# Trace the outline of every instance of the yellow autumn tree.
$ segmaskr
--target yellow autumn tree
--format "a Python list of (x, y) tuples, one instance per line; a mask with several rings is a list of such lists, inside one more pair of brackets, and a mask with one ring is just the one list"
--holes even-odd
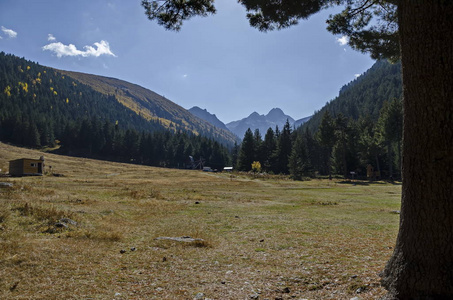
[(11, 88), (12, 87), (8, 86), (4, 89), (4, 93), (9, 97), (11, 96)]
[(19, 84), (19, 85), (25, 93), (28, 93), (28, 83), (24, 82), (26, 83), (22, 82), (17, 83)]
[(262, 168), (261, 167), (261, 163), (258, 161), (254, 161), (251, 166), (252, 168), (252, 172), (256, 174), (256, 173), (260, 173)]

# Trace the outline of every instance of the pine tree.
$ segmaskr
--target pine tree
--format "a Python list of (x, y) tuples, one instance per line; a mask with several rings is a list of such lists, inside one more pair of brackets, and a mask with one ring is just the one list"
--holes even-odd
[(254, 137), (255, 155), (255, 160), (260, 162), (261, 163), (264, 161), (265, 157), (264, 158), (263, 147), (263, 142), (261, 134), (259, 130), (260, 129), (255, 129), (254, 133)]
[(336, 143), (334, 149), (333, 149), (335, 161), (335, 165), (337, 166), (337, 173), (342, 173), (345, 178), (349, 177), (348, 176), (348, 162), (347, 158), (348, 154), (348, 137), (350, 129), (348, 124), (349, 120), (341, 113), (335, 118), (334, 122), (335, 132), (334, 130)]
[(275, 172), (276, 168), (277, 168), (276, 157), (277, 142), (276, 137), (272, 128), (269, 128), (266, 133), (263, 143), (262, 148), (263, 157), (264, 157), (262, 165), (265, 171), (269, 172), (270, 171)]
[(287, 120), (278, 138), (277, 145), (276, 153), (277, 163), (277, 173), (289, 174), (289, 156), (291, 155), (292, 145), (292, 132), (291, 127), (288, 120)]
[[(377, 126), (378, 134), (382, 143), (384, 144), (387, 150), (388, 170), (388, 175), (389, 179), (393, 180), (394, 176), (394, 170), (395, 160), (396, 160), (398, 166), (400, 166), (401, 158), (401, 150), (402, 128), (403, 119), (401, 101), (395, 99), (390, 102), (385, 102), (380, 115)], [(397, 159), (395, 159), (395, 151), (394, 150), (396, 147)]]
[(238, 159), (238, 169), (242, 171), (249, 171), (251, 170), (251, 166), (256, 156), (255, 149), (255, 139), (253, 134), (250, 128), (245, 132), (244, 137), (241, 146)]
[(310, 163), (306, 144), (302, 135), (298, 134), (294, 142), (289, 160), (289, 171), (292, 178), (296, 180), (300, 180), (307, 175), (311, 168), (311, 164)]
[(323, 156), (324, 156), (323, 160), (326, 167), (327, 174), (328, 174), (330, 179), (332, 175), (331, 164), (333, 147), (336, 142), (335, 131), (335, 127), (334, 122), (328, 111), (325, 111), (320, 125), (317, 132), (317, 137), (320, 144), (323, 148)]

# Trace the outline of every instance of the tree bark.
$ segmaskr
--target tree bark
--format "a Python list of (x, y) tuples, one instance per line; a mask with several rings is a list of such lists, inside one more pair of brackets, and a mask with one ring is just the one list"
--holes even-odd
[(453, 0), (401, 0), (398, 8), (403, 77), (404, 118), (403, 153), (402, 164), (403, 184), (400, 223), (400, 228), (394, 252), (383, 273), (382, 283), (389, 291), (387, 299), (453, 299), (453, 137)]

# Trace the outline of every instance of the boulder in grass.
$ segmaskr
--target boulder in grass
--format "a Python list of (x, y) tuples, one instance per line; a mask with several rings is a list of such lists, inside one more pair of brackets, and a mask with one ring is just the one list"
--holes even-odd
[(78, 224), (77, 222), (71, 219), (67, 218), (63, 218), (58, 221), (61, 223), (63, 223), (68, 225), (77, 226)]

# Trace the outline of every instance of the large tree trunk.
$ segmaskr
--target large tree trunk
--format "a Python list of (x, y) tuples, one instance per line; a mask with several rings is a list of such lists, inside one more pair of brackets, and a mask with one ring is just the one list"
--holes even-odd
[(404, 117), (403, 158), (403, 184), (399, 234), (394, 252), (385, 269), (382, 282), (389, 292), (387, 299), (453, 299), (453, 106), (453, 1), (449, 0), (400, 0), (399, 5), (399, 17), (403, 73)]

